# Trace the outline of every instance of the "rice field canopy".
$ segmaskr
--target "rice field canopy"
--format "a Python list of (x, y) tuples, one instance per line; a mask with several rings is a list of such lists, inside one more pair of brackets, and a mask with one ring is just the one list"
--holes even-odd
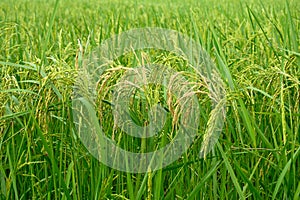
[[(1, 3), (0, 17), (2, 32), (6, 37), (1, 37), (3, 45), (10, 45), (13, 41), (19, 45), (11, 45), (9, 49), (20, 46), (17, 56), (25, 59), (32, 54), (40, 54), (44, 51), (58, 52), (59, 48), (66, 50), (66, 47), (77, 45), (77, 39), (86, 40), (89, 34), (91, 39), (91, 45), (96, 45), (109, 36), (132, 28), (149, 27), (162, 27), (181, 31), (199, 40), (207, 50), (211, 50), (213, 45), (209, 44), (211, 33), (210, 29), (214, 29), (222, 46), (226, 44), (227, 50), (239, 50), (247, 53), (251, 50), (259, 51), (256, 60), (266, 53), (275, 53), (271, 51), (264, 52), (264, 44), (272, 45), (281, 48), (297, 48), (292, 42), (293, 38), (290, 32), (299, 26), (297, 15), (300, 7), (297, 1), (288, 2), (293, 9), (288, 11), (284, 1), (246, 1), (188, 1), (184, 3), (165, 1), (157, 3), (150, 1), (100, 1), (65, 1), (58, 6), (54, 20), (53, 26), (49, 29), (55, 1), (28, 1), (22, 0), (11, 3), (5, 0)], [(288, 18), (288, 12), (290, 12), (294, 27), (292, 28)], [(237, 52), (226, 52), (227, 56), (233, 55)], [(47, 39), (49, 33), (49, 41), (41, 41)], [(4, 46), (1, 49), (8, 49)], [(28, 55), (23, 55), (25, 51)]]
[[(286, 0), (210, 0), (165, 1), (95, 0), (33, 0), (0, 0), (0, 199), (272, 199), (298, 199), (300, 195), (300, 61), (300, 0)], [(97, 122), (101, 123), (106, 135), (122, 148), (136, 153), (153, 151), (166, 146), (178, 132), (178, 121), (185, 117), (177, 117), (182, 111), (177, 98), (168, 94), (168, 86), (149, 84), (133, 93), (128, 104), (129, 118), (142, 127), (150, 123), (149, 111), (151, 106), (158, 104), (166, 115), (158, 135), (146, 139), (133, 137), (115, 125), (113, 112), (115, 87), (120, 79), (133, 67), (151, 63), (166, 66), (180, 72), (194, 89), (199, 105), (199, 130), (190, 148), (171, 164), (155, 172), (141, 173), (125, 173), (106, 166), (95, 158), (78, 137), (72, 106), (78, 72), (83, 66), (83, 59), (108, 38), (126, 31), (146, 27), (157, 27), (179, 31), (199, 43), (215, 63), (226, 93), (226, 116), (218, 142), (205, 158), (199, 158), (199, 151), (208, 149), (201, 142), (210, 137), (210, 127), (218, 110), (212, 111), (211, 95), (207, 84), (186, 59), (164, 50), (146, 49), (129, 52), (115, 59), (106, 66), (108, 70), (99, 77), (96, 94)]]

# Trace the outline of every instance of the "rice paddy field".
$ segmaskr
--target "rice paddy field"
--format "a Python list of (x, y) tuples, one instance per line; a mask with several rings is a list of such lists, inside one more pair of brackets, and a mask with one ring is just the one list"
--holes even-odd
[[(263, 1), (255, 0), (245, 1), (239, 0), (159, 1), (144, 0), (140, 1), (52, 0), (1, 0), (0, 7), (0, 199), (184, 199), (300, 199), (300, 23), (300, 1), (269, 0)], [(83, 57), (90, 53), (104, 41), (112, 36), (129, 30), (147, 27), (157, 27), (177, 31), (191, 38), (202, 46), (214, 62), (223, 82), (226, 93), (226, 116), (218, 141), (212, 150), (204, 157), (198, 157), (206, 127), (211, 123), (211, 105), (205, 83), (192, 74), (189, 66), (185, 60), (168, 51), (147, 49), (124, 55), (110, 63), (110, 69), (103, 75), (97, 103), (98, 110), (97, 117), (108, 137), (112, 138), (123, 148), (133, 152), (142, 152), (145, 147), (149, 150), (155, 150), (167, 143), (174, 133), (172, 115), (167, 119), (162, 132), (153, 138), (145, 139), (131, 137), (114, 127), (114, 117), (111, 111), (112, 101), (111, 90), (127, 69), (145, 62), (163, 64), (188, 76), (188, 80), (199, 86), (198, 99), (202, 111), (198, 113), (201, 119), (196, 138), (188, 150), (172, 163), (158, 170), (141, 173), (124, 172), (105, 165), (93, 156), (81, 142), (74, 121), (72, 102), (74, 86), (83, 62)], [(131, 118), (142, 125), (148, 118), (147, 105), (159, 101), (170, 111), (172, 103), (164, 99), (163, 88), (152, 85), (146, 88), (146, 92), (137, 94), (131, 105)]]

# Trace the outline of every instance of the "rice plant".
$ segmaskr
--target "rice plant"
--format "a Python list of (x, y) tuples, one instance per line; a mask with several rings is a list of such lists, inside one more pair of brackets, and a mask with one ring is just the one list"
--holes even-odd
[[(246, 2), (232, 0), (210, 1), (138, 1), (69, 1), (53, 1), (1, 0), (0, 6), (0, 199), (296, 199), (300, 197), (300, 55), (299, 49), (300, 23), (300, 2), (295, 0), (287, 1), (280, 0), (268, 1), (251, 0)], [(166, 66), (181, 73), (193, 87), (200, 107), (198, 133), (190, 148), (171, 164), (158, 170), (141, 173), (129, 173), (120, 171), (105, 165), (92, 155), (80, 139), (72, 105), (74, 90), (86, 57), (106, 39), (129, 30), (146, 27), (156, 27), (178, 31), (188, 36), (201, 45), (215, 63), (226, 93), (226, 118), (216, 145), (205, 157), (199, 157), (199, 152), (208, 150), (201, 147), (202, 141), (210, 142), (210, 135), (207, 129), (215, 116), (211, 111), (208, 83), (194, 72), (192, 66), (183, 58), (169, 51), (146, 49), (127, 53), (112, 61), (100, 78), (95, 102), (97, 121), (101, 123), (106, 135), (124, 149), (134, 152), (152, 151), (163, 147), (171, 141), (178, 129), (176, 116), (182, 113), (175, 96), (168, 95), (168, 88), (161, 85), (149, 84), (140, 90), (135, 90), (134, 97), (128, 102), (131, 119), (140, 126), (148, 125), (153, 119), (148, 116), (150, 107), (157, 104), (165, 111), (165, 123), (158, 135), (150, 138), (137, 138), (129, 135), (115, 125), (113, 111), (115, 86), (133, 67), (153, 63)]]

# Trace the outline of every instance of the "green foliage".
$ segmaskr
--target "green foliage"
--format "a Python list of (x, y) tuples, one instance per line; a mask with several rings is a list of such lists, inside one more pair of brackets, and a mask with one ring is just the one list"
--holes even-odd
[[(299, 50), (300, 22), (299, 16), (300, 8), (300, 1), (240, 1), (230, 0), (196, 1), (190, 0), (184, 3), (180, 1), (86, 1), (73, 0), (59, 1), (38, 1), (20, 0), (16, 1), (2, 0), (0, 6), (0, 199), (239, 199), (298, 199), (300, 192), (300, 87), (300, 54)], [(191, 37), (200, 43), (213, 59), (226, 85), (227, 97), (227, 114), (223, 131), (215, 148), (205, 159), (198, 159), (203, 133), (209, 118), (210, 104), (207, 95), (198, 95), (201, 108), (201, 119), (198, 138), (187, 152), (178, 160), (165, 168), (154, 172), (142, 174), (132, 174), (120, 172), (103, 165), (88, 152), (78, 138), (73, 122), (72, 107), (72, 91), (83, 54), (87, 54), (107, 38), (127, 30), (142, 27), (160, 27), (177, 30)], [(111, 71), (105, 74), (101, 97), (97, 103), (101, 108), (98, 114), (103, 127), (110, 137), (118, 138), (121, 146), (132, 151), (148, 142), (149, 148), (154, 149), (164, 145), (172, 136), (172, 119), (169, 120), (160, 135), (147, 141), (125, 136), (120, 131), (113, 128), (113, 120), (111, 112), (111, 91), (113, 86), (125, 70), (119, 66), (130, 67), (147, 61), (170, 66), (189, 75), (190, 80), (198, 81), (200, 87), (204, 83), (192, 76), (192, 72), (185, 61), (168, 52), (154, 51), (149, 50), (123, 56), (113, 64)], [(163, 87), (148, 86), (147, 94), (137, 93), (136, 100), (131, 107), (131, 116), (138, 124), (147, 121), (147, 106), (159, 102), (165, 107), (164, 96), (165, 92)]]

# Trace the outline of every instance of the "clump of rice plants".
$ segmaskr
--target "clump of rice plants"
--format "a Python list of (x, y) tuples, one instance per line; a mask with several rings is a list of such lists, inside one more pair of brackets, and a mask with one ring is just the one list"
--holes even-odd
[[(298, 199), (300, 195), (300, 129), (300, 40), (300, 20), (298, 15), (300, 6), (299, 1), (263, 1), (253, 0), (246, 2), (230, 0), (214, 1), (152, 1), (144, 0), (140, 2), (124, 1), (35, 1), (18, 0), (13, 3), (5, 0), (0, 3), (0, 199), (266, 199)], [(226, 91), (226, 118), (218, 142), (205, 158), (199, 158), (199, 153), (210, 116), (211, 106), (205, 82), (195, 75), (186, 61), (170, 52), (157, 50), (147, 50), (128, 53), (115, 60), (102, 78), (96, 103), (99, 108), (97, 115), (109, 137), (119, 142), (120, 146), (133, 152), (160, 148), (170, 141), (176, 131), (171, 113), (166, 116), (166, 124), (161, 132), (155, 137), (145, 140), (128, 136), (119, 129), (115, 127), (111, 110), (114, 86), (130, 67), (148, 62), (165, 65), (181, 73), (197, 86), (197, 95), (201, 108), (198, 135), (189, 149), (178, 159), (169, 165), (156, 171), (145, 173), (129, 173), (118, 171), (103, 164), (90, 154), (79, 138), (73, 118), (72, 100), (74, 86), (85, 55), (89, 54), (105, 40), (110, 37), (128, 30), (144, 27), (157, 27), (179, 31), (197, 41), (210, 56), (217, 67)], [(150, 123), (148, 115), (149, 105), (160, 104), (169, 114), (176, 110), (176, 98), (168, 101), (165, 88), (157, 85), (148, 85), (143, 89), (147, 93), (137, 92), (130, 105), (131, 117), (137, 124)]]

